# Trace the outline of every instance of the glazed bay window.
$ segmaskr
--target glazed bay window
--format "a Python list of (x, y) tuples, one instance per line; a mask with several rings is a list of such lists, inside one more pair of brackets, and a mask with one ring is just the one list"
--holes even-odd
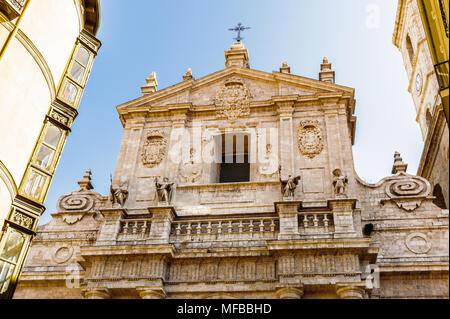
[(63, 81), (60, 89), (59, 96), (67, 103), (76, 108), (79, 102), (91, 68), (94, 57), (93, 53), (86, 48), (80, 43), (76, 46), (73, 57), (69, 65), (67, 73)]
[(63, 138), (65, 131), (56, 126), (50, 122), (46, 122), (44, 129), (40, 139), (37, 145), (36, 150), (25, 177), (22, 193), (27, 197), (35, 201), (42, 202), (45, 196), (47, 188), (49, 184), (51, 176), (55, 169), (58, 157), (61, 152), (64, 139)]

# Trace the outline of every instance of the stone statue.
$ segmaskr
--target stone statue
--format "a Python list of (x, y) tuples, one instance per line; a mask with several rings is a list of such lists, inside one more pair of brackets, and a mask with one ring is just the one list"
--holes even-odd
[(121, 178), (120, 183), (118, 188), (113, 188), (112, 180), (112, 176), (111, 175), (110, 195), (110, 199), (113, 205), (118, 204), (122, 207), (123, 207), (128, 197), (128, 181), (125, 176)]
[(344, 175), (342, 173), (340, 169), (336, 169), (333, 171), (334, 179), (333, 177), (333, 182), (334, 190), (336, 195), (345, 195), (346, 191), (346, 187), (348, 183), (348, 178)]
[(284, 198), (289, 198), (293, 199), (295, 194), (295, 190), (301, 177), (299, 176), (294, 177), (291, 175), (289, 175), (287, 180), (283, 180), (281, 177), (281, 165), (279, 168), (279, 172), (280, 180), (282, 187), (282, 193)]
[(158, 201), (161, 203), (168, 204), (166, 205), (170, 204), (171, 200), (173, 187), (174, 183), (169, 181), (168, 177), (164, 177), (162, 182), (160, 183), (158, 179), (159, 178), (155, 178), (155, 186), (157, 191)]

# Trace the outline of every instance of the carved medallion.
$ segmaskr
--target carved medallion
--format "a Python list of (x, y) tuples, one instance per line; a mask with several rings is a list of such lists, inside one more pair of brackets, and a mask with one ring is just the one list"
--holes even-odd
[(163, 159), (164, 159), (166, 152), (167, 141), (162, 132), (158, 130), (151, 130), (147, 135), (141, 154), (141, 159), (144, 166), (151, 168), (156, 166), (160, 164)]
[(72, 246), (67, 245), (63, 245), (57, 249), (53, 255), (53, 259), (56, 263), (61, 264), (65, 263), (73, 256), (74, 250)]
[(416, 233), (409, 234), (405, 240), (405, 244), (408, 249), (412, 252), (416, 254), (424, 254), (428, 252), (431, 248), (431, 244), (426, 235), (425, 234), (416, 232)]
[(300, 123), (297, 134), (298, 134), (298, 146), (301, 153), (309, 158), (313, 158), (317, 155), (321, 153), (323, 149), (322, 134), (320, 129), (318, 125), (318, 120), (305, 120)]
[(63, 196), (59, 199), (57, 204), (58, 210), (62, 212), (67, 211), (86, 212), (93, 208), (94, 204), (94, 200), (92, 196), (84, 194), (71, 193)]
[(250, 115), (250, 104), (252, 97), (249, 91), (244, 84), (243, 80), (239, 78), (233, 77), (225, 82), (224, 86), (218, 90), (214, 101), (216, 106), (216, 118), (224, 118), (233, 121), (240, 117), (244, 117)]

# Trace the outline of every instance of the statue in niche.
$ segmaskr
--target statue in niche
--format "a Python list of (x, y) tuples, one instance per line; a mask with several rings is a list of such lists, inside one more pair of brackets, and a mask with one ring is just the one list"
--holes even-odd
[(122, 177), (120, 180), (119, 187), (114, 189), (112, 181), (112, 177), (111, 175), (110, 194), (110, 202), (111, 200), (113, 206), (117, 204), (118, 205), (120, 205), (120, 207), (123, 207), (128, 197), (129, 192), (128, 191), (128, 181), (126, 177)]
[(162, 182), (159, 182), (158, 178), (155, 178), (155, 186), (157, 191), (158, 201), (160, 203), (164, 204), (169, 205), (171, 201), (173, 187), (174, 183), (169, 181), (168, 177), (164, 177)]
[(334, 191), (337, 196), (345, 196), (347, 184), (348, 184), (348, 180), (347, 176), (343, 175), (340, 169), (335, 169), (333, 172), (334, 178), (333, 176), (333, 181)]
[(284, 198), (294, 199), (295, 191), (296, 188), (301, 177), (299, 176), (294, 177), (291, 175), (289, 175), (287, 180), (283, 180), (281, 177), (281, 166), (279, 166), (279, 176), (282, 187), (282, 191), (283, 197)]

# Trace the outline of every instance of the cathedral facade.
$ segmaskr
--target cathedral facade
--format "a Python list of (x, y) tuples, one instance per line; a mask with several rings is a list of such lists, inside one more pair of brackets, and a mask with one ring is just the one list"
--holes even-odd
[(109, 196), (93, 192), (91, 170), (78, 182), (80, 189), (60, 197), (52, 221), (38, 229), (14, 298), (346, 298), (448, 298), (448, 211), (434, 205), (431, 184), (424, 178), (405, 173), (407, 166), (396, 152), (391, 174), (374, 185), (360, 180), (354, 169), (352, 150), (356, 126), (354, 89), (336, 84), (334, 71), (325, 57), (317, 80), (291, 74), (287, 62), (276, 72), (268, 73), (251, 69), (248, 50), (238, 40), (225, 54), (225, 69), (196, 80), (189, 69), (180, 83), (158, 91), (155, 73), (148, 78), (141, 97), (116, 107), (125, 130)]

